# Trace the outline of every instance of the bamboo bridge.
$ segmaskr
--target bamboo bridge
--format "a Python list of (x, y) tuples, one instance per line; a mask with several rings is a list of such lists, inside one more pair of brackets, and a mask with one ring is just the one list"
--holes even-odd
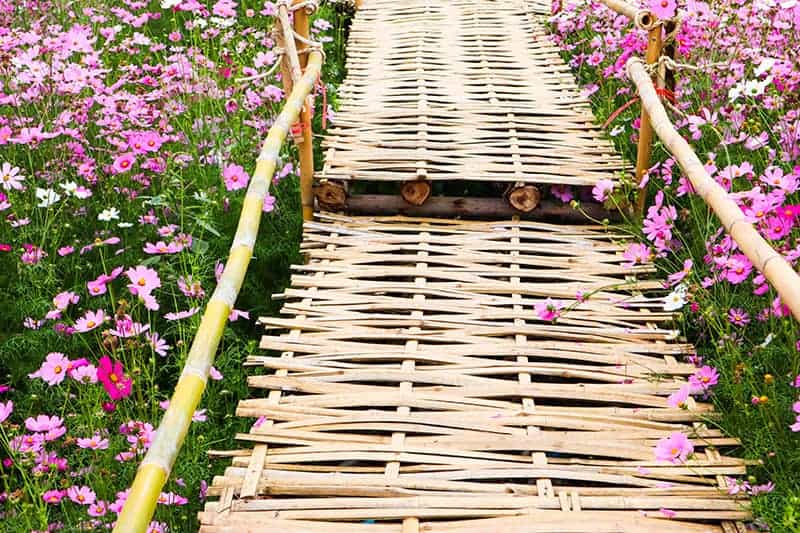
[[(280, 317), (263, 317), (262, 354), (250, 356), (252, 398), (241, 401), (236, 415), (254, 420), (249, 432), (237, 436), (242, 448), (215, 453), (233, 460), (223, 475), (215, 478), (200, 519), (202, 532), (412, 533), (553, 532), (743, 532), (749, 502), (727, 494), (725, 477), (745, 475), (747, 462), (731, 453), (739, 443), (714, 427), (712, 405), (690, 399), (686, 410), (668, 407), (666, 397), (680, 388), (695, 369), (681, 358), (693, 350), (662, 325), (672, 318), (663, 308), (665, 290), (650, 266), (624, 267), (625, 235), (588, 222), (544, 196), (544, 185), (587, 187), (632, 171), (604, 136), (571, 73), (546, 34), (543, 5), (524, 0), (362, 0), (353, 21), (348, 46), (348, 76), (341, 89), (341, 108), (325, 142), (325, 167), (314, 177), (309, 98), (323, 59), (319, 45), (309, 39), (308, 20), (314, 1), (279, 2), (278, 24), (287, 103), (267, 138), (250, 186), (225, 272), (208, 306), (171, 403), (137, 477), (115, 531), (145, 531), (200, 398), (230, 309), (239, 291), (255, 242), (261, 209), (281, 145), (292, 131), (301, 153), (305, 264), (296, 266)], [(729, 232), (800, 318), (797, 274), (759, 236), (670, 124), (644, 61), (633, 58), (627, 70), (642, 99), (643, 117), (636, 178), (646, 170), (653, 133), (660, 137)], [(647, 63), (657, 64), (670, 23), (618, 0), (603, 2), (650, 32)], [(675, 431), (690, 436), (696, 453), (683, 463), (656, 462), (652, 448)], [(458, 182), (484, 182), (495, 195), (461, 198), (447, 187)], [(556, 322), (546, 321), (534, 310), (549, 298), (568, 306)], [(603, 216), (602, 205), (586, 207)]]

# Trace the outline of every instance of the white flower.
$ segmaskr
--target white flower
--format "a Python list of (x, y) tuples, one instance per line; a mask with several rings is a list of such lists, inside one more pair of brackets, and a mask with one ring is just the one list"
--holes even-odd
[(133, 224), (129, 222), (120, 222), (116, 225), (120, 228), (129, 228), (133, 226)]
[(199, 28), (203, 28), (207, 27), (208, 23), (205, 19), (201, 18), (198, 18), (192, 21), (192, 22), (195, 26)]
[(760, 77), (763, 74), (769, 71), (773, 68), (777, 61), (775, 58), (767, 57), (760, 62), (759, 66), (755, 69), (754, 74), (756, 77)]
[(116, 208), (113, 207), (103, 210), (97, 217), (99, 221), (104, 221), (106, 222), (119, 219), (120, 211)]
[(743, 93), (748, 96), (755, 97), (763, 94), (767, 86), (771, 83), (772, 79), (771, 76), (763, 80), (764, 81), (752, 80), (748, 81), (744, 84)]
[(71, 195), (75, 195), (76, 192), (78, 187), (77, 183), (73, 182), (68, 182), (60, 184), (60, 186), (64, 191), (66, 194)]
[(38, 207), (46, 208), (54, 204), (60, 200), (61, 196), (53, 190), (51, 189), (36, 188), (35, 196), (40, 200)]
[(215, 25), (222, 28), (226, 28), (231, 26), (235, 24), (236, 20), (232, 18), (228, 19), (219, 17), (210, 17), (210, 22)]
[(162, 0), (160, 5), (162, 9), (166, 9), (164, 10), (171, 9), (175, 7), (176, 7), (182, 3), (182, 0)]
[(675, 311), (680, 309), (687, 303), (686, 298), (686, 293), (687, 289), (685, 285), (681, 284), (676, 287), (665, 299), (663, 307), (664, 311)]
[(744, 82), (740, 82), (732, 87), (729, 91), (728, 95), (730, 102), (734, 102), (741, 96), (744, 89)]
[(759, 347), (764, 348), (770, 344), (774, 338), (774, 335), (771, 333), (767, 335), (767, 336), (761, 344), (759, 344)]
[(619, 135), (624, 132), (624, 127), (622, 126), (615, 126), (609, 133), (610, 136), (615, 137)]

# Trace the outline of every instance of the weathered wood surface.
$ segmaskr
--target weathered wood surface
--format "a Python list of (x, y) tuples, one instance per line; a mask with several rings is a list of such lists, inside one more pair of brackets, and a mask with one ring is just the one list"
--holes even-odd
[[(246, 364), (260, 370), (248, 379), (254, 395), (240, 403), (236, 414), (255, 420), (250, 432), (238, 435), (244, 448), (216, 454), (232, 458), (232, 464), (209, 488), (212, 500), (201, 515), (203, 532), (489, 532), (734, 532), (749, 515), (746, 501), (726, 495), (724, 477), (744, 474), (746, 462), (723, 452), (738, 444), (707, 422), (714, 417), (711, 405), (692, 401), (688, 410), (668, 408), (666, 397), (680, 387), (694, 368), (679, 359), (693, 347), (674, 341), (672, 331), (657, 326), (671, 317), (661, 309), (665, 292), (648, 267), (623, 268), (624, 238), (594, 226), (573, 226), (521, 221), (479, 222), (397, 217), (350, 217), (322, 214), (306, 225), (302, 248), (310, 262), (296, 267), (281, 317), (263, 317), (262, 353), (249, 357)], [(690, 435), (698, 453), (684, 465), (655, 461), (653, 444), (676, 430)], [(540, 319), (533, 306), (549, 297), (574, 305), (579, 292), (587, 298), (553, 324)], [(676, 513), (667, 519), (662, 508)]]

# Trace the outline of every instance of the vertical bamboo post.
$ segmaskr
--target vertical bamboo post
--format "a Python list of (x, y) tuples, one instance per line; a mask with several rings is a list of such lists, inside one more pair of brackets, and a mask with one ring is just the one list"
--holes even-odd
[[(314, 161), (311, 118), (312, 114), (312, 97), (308, 97), (301, 113), (300, 121), (302, 128), (302, 141), (298, 146), (300, 157), (300, 188), (303, 217), (305, 221), (313, 219), (314, 207), (313, 180), (314, 176)], [(309, 16), (304, 7), (294, 11), (294, 31), (303, 39), (310, 40)], [(308, 54), (301, 54), (300, 59), (300, 68), (304, 70), (308, 62)], [(301, 49), (305, 46), (301, 41), (297, 41), (297, 47)], [(294, 4), (302, 3), (302, 0), (294, 0)]]
[[(641, 113), (639, 137), (637, 149), (636, 178), (637, 186), (641, 184), (644, 175), (647, 171), (650, 165), (650, 161), (653, 138), (653, 131), (650, 119), (643, 106)], [(662, 25), (657, 23), (649, 30), (648, 37), (648, 43), (645, 60), (647, 64), (654, 64), (658, 62), (662, 51)], [(641, 188), (637, 197), (636, 212), (639, 216), (643, 215), (647, 197), (646, 188)]]

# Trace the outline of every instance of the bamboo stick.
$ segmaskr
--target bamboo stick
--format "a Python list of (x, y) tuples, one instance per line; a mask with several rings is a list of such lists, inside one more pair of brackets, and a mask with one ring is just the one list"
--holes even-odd
[(766, 277), (789, 308), (796, 319), (800, 321), (800, 276), (793, 268), (758, 232), (735, 202), (719, 184), (712, 179), (691, 147), (673, 126), (663, 106), (650, 77), (640, 59), (630, 58), (627, 64), (627, 73), (637, 88), (644, 108), (650, 116), (653, 129), (681, 166), (700, 197), (704, 199), (720, 220), (723, 226), (758, 270)]
[[(305, 105), (301, 111), (300, 120), (302, 127), (302, 141), (298, 146), (300, 157), (300, 187), (303, 218), (306, 221), (313, 219), (314, 205), (313, 180), (314, 176), (314, 161), (311, 117), (312, 119), (313, 99), (307, 94)], [(303, 7), (294, 11), (294, 32), (302, 39), (308, 41), (310, 37), (309, 14)], [(302, 54), (299, 58), (299, 65), (302, 70), (306, 69), (309, 59), (309, 54)], [(294, 0), (293, 4), (299, 4), (303, 0)]]
[(639, 12), (639, 8), (622, 0), (601, 0), (606, 6), (619, 14), (627, 17), (632, 20), (634, 20)]
[(297, 120), (306, 97), (311, 93), (321, 70), (323, 54), (312, 50), (305, 73), (298, 81), (266, 138), (245, 198), (237, 229), (225, 269), (205, 311), (168, 409), (164, 415), (151, 447), (141, 464), (127, 500), (114, 529), (118, 533), (144, 533), (154, 512), (159, 494), (168, 477), (190, 425), (192, 416), (200, 401), (213, 360), (229, 315), (237, 297), (251, 258), (263, 208), (263, 202), (274, 174), (280, 149), (292, 124)]
[[(644, 214), (644, 209), (647, 197), (647, 189), (641, 187), (642, 181), (650, 166), (650, 162), (653, 139), (653, 131), (648, 113), (643, 106), (641, 113), (639, 136), (637, 148), (636, 178), (639, 189), (636, 205), (636, 212), (640, 217)], [(657, 63), (662, 51), (662, 29), (661, 25), (657, 25), (649, 31), (648, 40), (648, 44), (646, 52), (646, 60), (647, 64), (653, 64)]]

